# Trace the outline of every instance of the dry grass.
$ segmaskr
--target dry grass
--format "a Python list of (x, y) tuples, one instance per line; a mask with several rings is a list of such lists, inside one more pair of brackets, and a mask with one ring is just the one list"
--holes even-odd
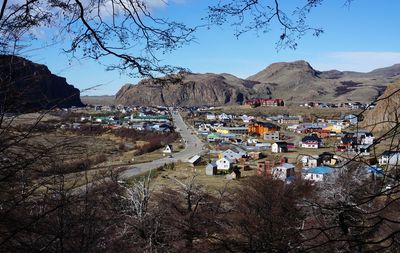
[(205, 174), (205, 165), (201, 165), (193, 167), (188, 163), (176, 163), (173, 170), (159, 170), (154, 178), (152, 183), (155, 191), (158, 191), (164, 188), (179, 188), (179, 184), (177, 180), (184, 182), (189, 178), (196, 174), (196, 180), (198, 184), (214, 194), (226, 187), (229, 189), (236, 187), (240, 184), (240, 181), (252, 175), (256, 172), (252, 170), (242, 172), (242, 178), (238, 180), (227, 180), (224, 175), (209, 176)]

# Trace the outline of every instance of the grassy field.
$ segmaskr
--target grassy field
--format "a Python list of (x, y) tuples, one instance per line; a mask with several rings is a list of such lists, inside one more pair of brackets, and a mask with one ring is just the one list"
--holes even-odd
[[(219, 175), (209, 176), (205, 174), (205, 165), (201, 165), (193, 167), (188, 163), (180, 163), (182, 162), (174, 164), (173, 168), (163, 168), (159, 169), (155, 172), (153, 171), (152, 179), (151, 183), (154, 191), (159, 191), (165, 188), (172, 188), (176, 189), (182, 186), (179, 182), (185, 183), (194, 176), (197, 184), (212, 193), (218, 193), (218, 191), (224, 189), (225, 186), (230, 189), (239, 185), (241, 180), (243, 180), (248, 177), (254, 175), (255, 170), (251, 170), (242, 172), (242, 178), (238, 180), (227, 180), (224, 175)], [(149, 174), (144, 174), (131, 179), (131, 183), (140, 178)]]

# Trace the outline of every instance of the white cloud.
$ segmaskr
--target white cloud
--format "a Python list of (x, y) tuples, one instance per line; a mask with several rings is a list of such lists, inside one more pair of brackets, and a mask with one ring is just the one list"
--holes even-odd
[(400, 63), (400, 52), (394, 52), (388, 51), (384, 52), (370, 51), (361, 51), (359, 52), (334, 52), (328, 53), (321, 58), (319, 60), (320, 64), (316, 63), (316, 68), (320, 70), (331, 70), (329, 69), (347, 70), (363, 72), (368, 72), (377, 68), (387, 67), (395, 64)]

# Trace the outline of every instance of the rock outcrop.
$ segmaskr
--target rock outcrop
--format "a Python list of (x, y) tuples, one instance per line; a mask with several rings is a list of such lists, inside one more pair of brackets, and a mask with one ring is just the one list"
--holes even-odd
[(46, 109), (54, 107), (68, 107), (75, 106), (79, 107), (84, 105), (80, 99), (80, 91), (67, 83), (65, 78), (52, 74), (46, 66), (34, 63), (21, 57), (6, 55), (0, 55), (0, 100), (2, 112), (14, 112), (18, 113), (29, 112), (34, 112), (42, 109)]
[(236, 104), (244, 102), (249, 96), (249, 89), (245, 86), (254, 82), (245, 81), (230, 75), (202, 74), (192, 74), (186, 73), (181, 75), (165, 77), (161, 80), (153, 80), (147, 79), (140, 82), (136, 85), (128, 84), (124, 85), (116, 95), (116, 102), (122, 104), (144, 105), (191, 106), (197, 106), (206, 105), (210, 106), (226, 104)]
[(363, 122), (363, 126), (373, 131), (385, 131), (389, 130), (399, 124), (400, 118), (400, 81), (398, 81), (389, 85), (383, 94), (383, 95), (378, 98), (375, 108), (371, 110), (366, 113)]
[(370, 102), (382, 94), (388, 84), (400, 77), (400, 65), (380, 69), (365, 73), (332, 70), (328, 71), (318, 71), (314, 69), (306, 61), (297, 61), (293, 62), (284, 62), (272, 64), (260, 72), (245, 79), (241, 79), (229, 74), (197, 74), (183, 73), (181, 81), (176, 81), (176, 76), (163, 78), (161, 82), (148, 79), (143, 80), (136, 85), (127, 84), (116, 94), (116, 103), (139, 105), (219, 105), (240, 103), (249, 98), (282, 98), (286, 101), (302, 103), (311, 101), (318, 102), (348, 102), (352, 101), (365, 102)]

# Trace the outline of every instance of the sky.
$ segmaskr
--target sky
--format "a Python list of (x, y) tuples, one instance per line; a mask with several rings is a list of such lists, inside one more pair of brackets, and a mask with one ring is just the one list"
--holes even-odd
[[(318, 37), (307, 35), (298, 41), (298, 48), (294, 50), (288, 48), (279, 50), (274, 46), (281, 31), (274, 29), (268, 33), (249, 32), (237, 38), (234, 35), (234, 29), (229, 25), (206, 27), (200, 29), (194, 34), (196, 38), (193, 42), (169, 54), (164, 54), (161, 58), (163, 63), (187, 68), (196, 73), (230, 73), (241, 78), (245, 78), (258, 72), (275, 62), (283, 62), (299, 60), (307, 60), (316, 70), (329, 70), (333, 69), (366, 72), (378, 68), (390, 66), (400, 62), (400, 34), (399, 30), (400, 20), (400, 0), (354, 0), (349, 7), (343, 5), (344, 0), (325, 0), (323, 4), (312, 10), (307, 19), (310, 26), (324, 28), (324, 33)], [(105, 66), (91, 59), (70, 59), (61, 49), (60, 44), (29, 51), (28, 58), (36, 63), (46, 64), (52, 73), (65, 77), (68, 83), (82, 90), (101, 84), (99, 87), (85, 91), (80, 95), (113, 95), (126, 83), (137, 83), (140, 79), (130, 77), (117, 71), (106, 71)], [(148, 0), (153, 15), (183, 22), (190, 25), (203, 24), (202, 18), (207, 16), (207, 6), (217, 1), (201, 0)], [(281, 1), (283, 8), (292, 8), (294, 3), (305, 2), (299, 1)], [(35, 46), (43, 42), (39, 39)], [(286, 2), (287, 6), (282, 4)]]

